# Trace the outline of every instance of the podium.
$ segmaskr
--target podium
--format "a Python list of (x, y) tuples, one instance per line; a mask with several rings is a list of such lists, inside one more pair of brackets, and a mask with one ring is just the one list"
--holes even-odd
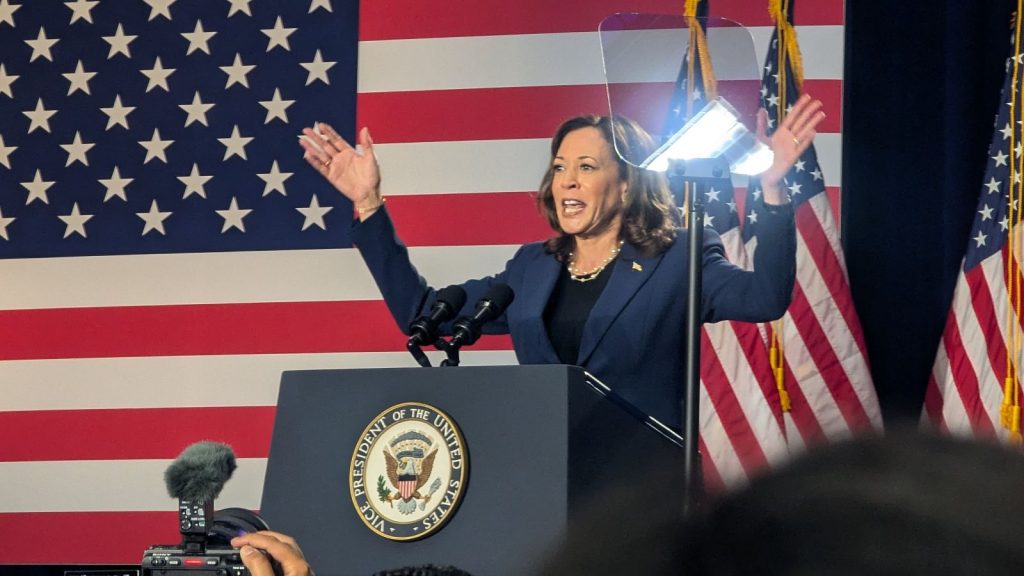
[[(476, 575), (519, 575), (535, 573), (571, 530), (586, 530), (573, 521), (581, 511), (596, 505), (603, 491), (640, 481), (643, 474), (657, 470), (664, 476), (682, 468), (682, 439), (610, 392), (608, 388), (576, 366), (525, 366), (291, 371), (283, 373), (260, 513), (273, 529), (295, 536), (319, 576), (372, 574), (382, 570), (427, 564), (452, 565)], [(426, 403), (445, 413), (461, 430), (467, 475), (460, 502), (447, 517), (447, 523), (427, 537), (413, 541), (392, 541), (371, 531), (354, 505), (350, 482), (354, 451), (371, 421), (391, 407), (408, 402)], [(635, 506), (638, 521), (650, 506), (683, 506), (682, 486)], [(374, 478), (366, 478), (371, 499)]]

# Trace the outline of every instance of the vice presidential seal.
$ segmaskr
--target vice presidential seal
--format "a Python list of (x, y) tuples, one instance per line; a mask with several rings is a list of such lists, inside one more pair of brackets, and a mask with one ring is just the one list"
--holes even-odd
[(428, 404), (409, 402), (393, 406), (383, 411), (364, 429), (353, 452), (349, 473), (350, 492), (353, 504), (363, 523), (375, 533), (390, 540), (407, 541), (423, 538), (440, 529), (453, 515), (462, 497), (467, 478), (468, 462), (461, 433), (455, 423), (447, 414)]

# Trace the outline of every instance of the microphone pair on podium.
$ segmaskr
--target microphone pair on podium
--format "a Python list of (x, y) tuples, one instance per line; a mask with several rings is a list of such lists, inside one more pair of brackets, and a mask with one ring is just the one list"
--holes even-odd
[(421, 316), (411, 323), (409, 329), (410, 336), (406, 347), (421, 366), (430, 367), (430, 362), (420, 347), (431, 343), (438, 349), (446, 352), (447, 359), (442, 362), (441, 366), (457, 366), (459, 362), (459, 349), (465, 345), (472, 345), (481, 337), (482, 326), (500, 316), (515, 298), (511, 288), (505, 284), (499, 283), (493, 285), (476, 304), (474, 314), (470, 316), (462, 316), (454, 321), (451, 339), (446, 340), (438, 334), (441, 325), (454, 317), (465, 304), (467, 297), (465, 290), (457, 285), (449, 286), (438, 291), (436, 300), (429, 313)]
[[(183, 541), (176, 545), (154, 545), (146, 550), (140, 565), (143, 576), (169, 576), (180, 573), (190, 576), (248, 576), (249, 572), (242, 562), (239, 550), (231, 547), (230, 542), (235, 537), (269, 528), (266, 522), (255, 512), (241, 508), (228, 508), (214, 512), (213, 503), (236, 468), (235, 454), (228, 445), (212, 442), (198, 442), (187, 447), (165, 471), (165, 482), (170, 496), (178, 499), (179, 530)], [(272, 561), (276, 573), (279, 567)]]

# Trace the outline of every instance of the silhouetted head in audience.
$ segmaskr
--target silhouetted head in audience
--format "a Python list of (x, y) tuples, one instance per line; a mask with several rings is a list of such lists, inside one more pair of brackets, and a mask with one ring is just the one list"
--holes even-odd
[(795, 460), (788, 466), (753, 482), (748, 488), (722, 498), (689, 534), (690, 573), (721, 575), (868, 575), (909, 574), (948, 575), (1024, 574), (1024, 459), (1020, 452), (992, 444), (900, 431), (886, 435), (823, 447)]
[[(749, 486), (719, 498), (699, 517), (685, 523), (676, 509), (658, 505), (666, 490), (663, 480), (655, 478), (626, 490), (608, 492), (593, 509), (585, 513), (574, 532), (546, 568), (543, 574), (691, 574), (715, 576), (896, 575), (917, 574), (937, 576), (1024, 574), (1024, 456), (1019, 451), (994, 444), (921, 434), (913, 431), (894, 431), (883, 437), (864, 438), (816, 448), (777, 470), (753, 480)], [(646, 517), (622, 512), (637, 506), (650, 510)]]
[(450, 566), (439, 566), (430, 564), (421, 566), (400, 568), (377, 573), (373, 576), (471, 576), (469, 573), (457, 568)]

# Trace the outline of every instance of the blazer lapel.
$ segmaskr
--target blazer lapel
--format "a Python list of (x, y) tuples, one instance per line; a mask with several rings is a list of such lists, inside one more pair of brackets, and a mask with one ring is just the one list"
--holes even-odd
[(661, 261), (661, 254), (649, 258), (642, 256), (636, 248), (629, 244), (624, 244), (612, 271), (612, 275), (594, 306), (584, 327), (577, 364), (582, 365), (588, 361), (607, 330), (640, 288), (645, 284)]
[(523, 291), (525, 296), (521, 305), (523, 318), (529, 319), (530, 330), (531, 334), (527, 338), (532, 340), (536, 353), (540, 356), (538, 363), (557, 364), (561, 363), (550, 341), (544, 321), (544, 312), (561, 270), (561, 264), (552, 257), (544, 257), (527, 267), (524, 274), (524, 285), (531, 288)]

